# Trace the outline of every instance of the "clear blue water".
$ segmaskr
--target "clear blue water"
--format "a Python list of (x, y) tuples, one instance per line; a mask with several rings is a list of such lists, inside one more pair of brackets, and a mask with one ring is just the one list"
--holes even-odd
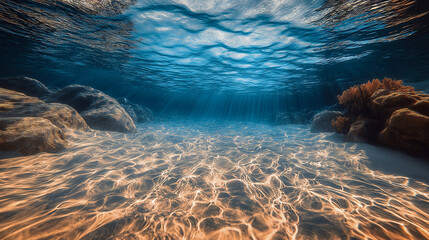
[(30, 0), (18, 1), (4, 0), (0, 6), (0, 52), (0, 76), (25, 75), (35, 77), (51, 87), (60, 87), (72, 83), (90, 85), (118, 97), (124, 96), (151, 107), (154, 111), (199, 116), (264, 119), (277, 112), (308, 110), (317, 110), (336, 103), (336, 95), (353, 84), (365, 82), (374, 78), (390, 77), (403, 80), (421, 90), (427, 90), (429, 85), (428, 2), (424, 0), (414, 1), (302, 1), (255, 1), (188, 0), (178, 1), (60, 1)]
[[(0, 5), (0, 78), (21, 75), (36, 78), (53, 90), (74, 83), (94, 87), (116, 98), (123, 97), (152, 109), (155, 117), (153, 121), (137, 125), (137, 134), (126, 134), (104, 131), (66, 132), (69, 147), (61, 152), (21, 156), (11, 153), (0, 153), (0, 239), (429, 239), (429, 165), (421, 160), (392, 150), (360, 143), (344, 142), (340, 135), (332, 133), (310, 133), (308, 124), (312, 114), (323, 109), (336, 107), (338, 94), (352, 85), (383, 77), (399, 79), (421, 91), (429, 92), (429, 0), (382, 1), (356, 0), (333, 1), (263, 0), (104, 0), (1, 0)], [(294, 116), (298, 124), (272, 125), (273, 118), (278, 113)]]

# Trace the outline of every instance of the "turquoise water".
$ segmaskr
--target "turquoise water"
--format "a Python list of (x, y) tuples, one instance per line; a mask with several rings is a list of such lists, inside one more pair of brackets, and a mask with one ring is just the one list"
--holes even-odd
[(89, 1), (62, 1), (28, 0), (20, 1), (4, 0), (0, 6), (1, 76), (26, 75), (40, 80), (51, 87), (60, 87), (73, 83), (90, 85), (116, 97), (126, 97), (149, 107), (160, 114), (175, 112), (182, 115), (237, 118), (262, 120), (277, 112), (296, 112), (300, 110), (318, 110), (336, 103), (336, 96), (351, 85), (378, 78), (390, 77), (403, 80), (421, 90), (428, 90), (429, 63), (428, 30), (427, 26), (429, 7), (427, 1), (345, 1), (341, 2), (316, 0), (308, 1), (213, 0), (197, 1), (189, 0), (137, 1), (129, 0)]
[[(313, 114), (324, 109), (339, 109), (336, 96), (352, 85), (386, 77), (402, 80), (419, 91), (429, 92), (429, 4), (427, 0), (377, 1), (355, 0), (340, 1), (306, 0), (158, 0), (81, 0), (2, 0), (0, 6), (0, 78), (21, 75), (38, 79), (52, 90), (72, 84), (82, 84), (98, 89), (115, 98), (125, 98), (153, 110), (154, 120), (137, 126), (137, 134), (125, 134), (104, 131), (66, 132), (70, 143), (65, 151), (24, 156), (0, 152), (0, 239), (429, 239), (429, 165), (423, 161), (395, 151), (365, 144), (344, 142), (342, 136), (332, 133), (310, 133), (309, 124)], [(280, 113), (287, 117), (286, 125), (278, 125), (275, 116)]]

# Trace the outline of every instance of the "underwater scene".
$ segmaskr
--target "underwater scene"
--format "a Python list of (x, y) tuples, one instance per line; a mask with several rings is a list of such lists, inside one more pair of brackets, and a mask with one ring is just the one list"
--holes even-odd
[(259, 239), (329, 240), (429, 239), (429, 1), (424, 0), (54, 0), (1, 0), (0, 5), (0, 239)]

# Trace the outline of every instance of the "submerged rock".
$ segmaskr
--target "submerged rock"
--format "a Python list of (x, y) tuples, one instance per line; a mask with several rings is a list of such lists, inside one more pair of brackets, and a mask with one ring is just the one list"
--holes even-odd
[(67, 147), (67, 141), (64, 132), (50, 121), (46, 119), (38, 117), (20, 117), (6, 118), (0, 117), (0, 151), (13, 151), (24, 155), (35, 154), (41, 152), (57, 152)]
[(40, 98), (47, 97), (51, 92), (46, 86), (37, 80), (28, 77), (18, 76), (19, 77), (4, 78), (0, 78), (0, 88), (3, 88), (12, 90), (26, 94), (26, 95)]
[(32, 154), (40, 152), (54, 152), (64, 149), (67, 143), (64, 131), (69, 129), (76, 130), (89, 130), (88, 126), (79, 114), (71, 107), (63, 104), (55, 103), (46, 103), (37, 98), (28, 96), (22, 93), (1, 88), (0, 89), (0, 150), (5, 151), (15, 151), (24, 154)]
[[(4, 78), (0, 79), (0, 87), (24, 93), (29, 96), (45, 99), (52, 103), (58, 102), (69, 105), (79, 112), (88, 125), (95, 129), (102, 130), (116, 131), (126, 133), (131, 132), (135, 132), (136, 130), (133, 120), (122, 106), (114, 99), (100, 91), (87, 86), (75, 85), (68, 86), (54, 93), (50, 90), (38, 80), (26, 77), (14, 77), (10, 78)], [(130, 113), (135, 119), (135, 121), (147, 121), (152, 118), (152, 114), (150, 110), (135, 104), (130, 103), (126, 107)], [(41, 109), (26, 109), (25, 111), (37, 112)], [(63, 106), (59, 106), (57, 110), (62, 111)], [(38, 107), (44, 108), (47, 105), (39, 105)], [(52, 104), (50, 108), (55, 107)]]
[[(344, 91), (342, 95), (338, 97), (341, 103), (347, 107), (345, 117), (351, 122), (345, 132), (347, 133), (346, 140), (351, 141), (364, 141), (378, 144), (409, 153), (413, 155), (429, 158), (429, 95), (419, 92), (415, 92), (412, 87), (402, 85), (402, 81), (389, 79), (384, 78), (382, 83), (377, 79), (362, 85), (356, 86)], [(334, 124), (338, 132), (343, 132), (341, 129), (341, 121), (335, 121)]]
[(385, 89), (376, 91), (371, 98), (370, 106), (372, 115), (376, 118), (385, 120), (389, 118), (395, 111), (402, 108), (406, 108), (411, 106), (417, 102), (417, 95), (412, 94), (408, 94), (401, 92), (396, 92), (391, 90)]
[(22, 93), (6, 89), (0, 88), (0, 109), (1, 117), (6, 118), (12, 118), (39, 117), (48, 120), (56, 126), (62, 129), (82, 130), (85, 131), (89, 130), (88, 126), (81, 116), (72, 108), (68, 105), (56, 103), (47, 103), (37, 98), (28, 96)]
[(63, 103), (71, 106), (76, 109), (90, 127), (99, 130), (104, 130), (121, 132), (125, 133), (136, 132), (136, 127), (131, 117), (126, 111), (116, 100), (100, 91), (87, 86), (77, 85), (70, 85), (52, 94), (49, 101)]
[(380, 144), (393, 148), (405, 151), (414, 155), (418, 155), (429, 156), (429, 117), (406, 108), (400, 109), (394, 112), (388, 121), (386, 127), (379, 135), (378, 139)]
[(339, 111), (324, 111), (315, 115), (311, 123), (311, 132), (335, 132), (335, 128), (332, 125), (332, 121), (343, 114)]
[(128, 99), (124, 98), (119, 98), (118, 101), (123, 107), (127, 112), (133, 120), (135, 122), (147, 122), (153, 120), (153, 115), (152, 111), (148, 108), (128, 101)]
[(376, 143), (378, 134), (384, 127), (384, 123), (383, 121), (371, 120), (361, 120), (354, 122), (351, 126), (348, 133), (347, 132), (346, 140), (353, 142), (363, 142)]

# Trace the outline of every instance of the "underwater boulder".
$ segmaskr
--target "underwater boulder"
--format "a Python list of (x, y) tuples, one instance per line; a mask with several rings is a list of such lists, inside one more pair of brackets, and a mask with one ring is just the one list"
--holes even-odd
[(29, 96), (36, 97), (40, 98), (47, 97), (51, 92), (44, 84), (37, 80), (28, 77), (18, 76), (19, 77), (1, 78), (0, 79), (0, 88), (3, 88), (23, 93)]
[(0, 151), (10, 151), (17, 152), (23, 155), (35, 154), (41, 152), (57, 152), (66, 148), (67, 142), (64, 132), (50, 121), (46, 119), (38, 117), (18, 117), (6, 118), (0, 117)]
[(424, 115), (429, 116), (429, 97), (426, 99), (422, 99), (416, 102), (416, 103), (408, 108), (414, 111)]
[(116, 100), (100, 91), (90, 87), (79, 85), (71, 85), (59, 90), (53, 94), (52, 94), (49, 100), (51, 102), (58, 102), (66, 104), (74, 108), (83, 118), (90, 127), (94, 129), (101, 130), (114, 131), (126, 133), (136, 132), (136, 127), (131, 117), (121, 105)]
[(314, 116), (311, 125), (310, 131), (313, 132), (335, 132), (335, 129), (333, 125), (332, 126), (332, 121), (336, 119), (337, 117), (342, 116), (342, 112), (338, 111), (330, 111), (326, 110), (319, 113)]
[(401, 92), (384, 89), (376, 91), (371, 98), (370, 106), (373, 117), (381, 119), (386, 120), (392, 115), (392, 113), (399, 109), (404, 108), (410, 107), (418, 101), (418, 96), (415, 94)]
[(382, 145), (397, 149), (402, 150), (414, 155), (420, 155), (429, 157), (429, 117), (406, 108), (402, 108), (394, 112), (387, 122), (385, 129), (378, 135), (378, 142)]
[(119, 98), (118, 101), (127, 112), (133, 120), (135, 122), (147, 122), (153, 120), (153, 114), (151, 110), (149, 108), (141, 106), (141, 105), (130, 102), (128, 99), (124, 98)]
[[(382, 82), (377, 79), (367, 83), (351, 87), (338, 96), (339, 102), (347, 108), (344, 116), (338, 118), (333, 124), (342, 133), (347, 134), (346, 140), (351, 141), (363, 141), (388, 147), (406, 152), (412, 155), (419, 156), (429, 157), (429, 95), (424, 93), (415, 91), (413, 87), (404, 85), (402, 81), (385, 78)], [(346, 131), (341, 131), (341, 126), (346, 126)], [(376, 138), (374, 136), (378, 134)]]
[(0, 88), (0, 109), (1, 117), (6, 118), (14, 118), (37, 117), (45, 119), (49, 121), (57, 127), (64, 130), (68, 129), (86, 131), (90, 129), (84, 120), (74, 109), (67, 105), (56, 103), (47, 103), (37, 98), (28, 96), (22, 93), (6, 89)]
[(46, 103), (37, 98), (28, 96), (22, 93), (2, 88), (0, 88), (0, 150), (5, 151), (13, 151), (24, 155), (33, 154), (40, 152), (56, 152), (65, 148), (67, 143), (65, 131), (69, 129), (86, 131), (90, 129), (80, 115), (71, 107), (63, 104), (55, 103)]
[(367, 120), (359, 120), (353, 123), (350, 128), (346, 136), (346, 140), (348, 141), (355, 142), (363, 142), (376, 143), (378, 134), (383, 130), (384, 126), (384, 122), (382, 121), (366, 119)]

